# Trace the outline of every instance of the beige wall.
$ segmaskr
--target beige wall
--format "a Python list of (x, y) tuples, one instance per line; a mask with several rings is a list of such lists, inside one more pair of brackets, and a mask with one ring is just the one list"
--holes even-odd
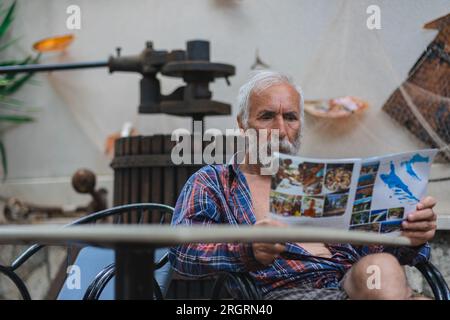
[[(75, 3), (81, 7), (82, 21), (81, 30), (75, 30), (76, 40), (66, 53), (44, 55), (42, 63), (102, 60), (113, 54), (116, 46), (121, 46), (123, 55), (139, 53), (147, 40), (153, 40), (156, 48), (165, 49), (184, 48), (186, 40), (198, 38), (211, 41), (211, 60), (235, 64), (237, 71), (229, 88), (222, 79), (212, 84), (215, 99), (234, 103), (239, 86), (245, 81), (258, 48), (261, 56), (272, 68), (290, 73), (304, 89), (306, 99), (352, 94), (368, 100), (372, 106), (362, 117), (338, 122), (320, 121), (307, 116), (302, 154), (310, 156), (337, 157), (368, 156), (385, 153), (405, 151), (422, 147), (421, 143), (380, 110), (383, 103), (400, 82), (434, 36), (436, 32), (421, 29), (423, 24), (450, 11), (449, 1), (444, 0), (394, 1), (262, 0), (165, 0), (120, 1), (116, 0), (47, 0), (31, 1), (19, 0), (19, 8), (12, 36), (22, 36), (20, 43), (10, 50), (10, 55), (27, 54), (36, 40), (52, 35), (74, 32), (66, 29), (66, 7)], [(4, 135), (10, 166), (10, 181), (0, 187), (0, 192), (18, 195), (33, 201), (59, 203), (85, 201), (70, 190), (69, 177), (78, 167), (89, 167), (102, 176), (105, 184), (110, 186), (111, 177), (110, 161), (103, 153), (103, 145), (107, 135), (120, 129), (124, 121), (132, 120), (141, 134), (168, 133), (179, 127), (190, 128), (190, 120), (164, 115), (137, 115), (139, 75), (130, 74), (110, 75), (104, 68), (99, 70), (44, 73), (35, 76), (36, 84), (26, 86), (17, 97), (40, 109), (35, 122), (8, 130)], [(449, 186), (449, 182), (430, 185), (430, 192), (440, 200), (439, 213), (450, 213)], [(381, 7), (382, 30), (368, 30), (366, 26), (366, 7), (375, 3)], [(232, 116), (207, 118), (207, 126), (222, 129), (235, 127), (235, 107)], [(162, 78), (163, 91), (167, 93), (180, 84), (179, 80)], [(433, 176), (450, 175), (448, 166), (434, 166)]]

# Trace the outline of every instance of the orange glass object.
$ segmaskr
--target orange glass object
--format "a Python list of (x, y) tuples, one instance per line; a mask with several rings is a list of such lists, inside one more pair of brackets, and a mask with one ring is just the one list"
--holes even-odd
[(35, 51), (42, 52), (57, 51), (61, 51), (65, 49), (71, 44), (74, 39), (74, 35), (72, 34), (67, 34), (69, 35), (65, 35), (47, 38), (41, 40), (35, 43), (34, 43), (33, 47)]

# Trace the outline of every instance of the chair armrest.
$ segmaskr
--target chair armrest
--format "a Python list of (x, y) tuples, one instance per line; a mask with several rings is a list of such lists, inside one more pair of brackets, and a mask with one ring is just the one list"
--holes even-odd
[(236, 286), (239, 292), (239, 297), (233, 297), (238, 299), (247, 300), (262, 300), (263, 296), (261, 291), (252, 278), (249, 273), (240, 273), (224, 272), (220, 273), (213, 287), (211, 299), (215, 300), (219, 299), (222, 289), (226, 284), (231, 282), (235, 286)]
[(423, 262), (416, 265), (415, 266), (421, 273), (424, 277), (430, 286), (434, 296), (436, 300), (450, 300), (450, 291), (448, 286), (444, 278), (437, 268), (429, 261)]

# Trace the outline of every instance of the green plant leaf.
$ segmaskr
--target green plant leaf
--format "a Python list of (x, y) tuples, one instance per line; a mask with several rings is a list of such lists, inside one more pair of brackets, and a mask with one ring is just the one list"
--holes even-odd
[(1, 62), (0, 61), (0, 66), (10, 66), (22, 64), (20, 63), (23, 61), (19, 60), (9, 60)]
[(14, 103), (0, 102), (0, 110), (9, 110), (17, 112), (28, 113), (34, 113), (40, 111), (40, 108), (36, 107), (25, 106), (23, 102), (18, 103)]
[(21, 123), (30, 122), (34, 120), (32, 117), (23, 115), (10, 115), (0, 114), (0, 121), (10, 122), (17, 123)]
[(0, 96), (0, 105), (7, 105), (11, 106), (20, 107), (24, 106), (24, 102), (20, 100), (11, 98), (12, 99), (8, 99), (8, 97), (4, 96)]
[(32, 113), (40, 111), (40, 108), (36, 106), (31, 106), (27, 105), (21, 100), (13, 98), (8, 96), (4, 96), (0, 95), (0, 110), (9, 110), (30, 113)]
[(14, 81), (13, 82), (13, 83), (5, 87), (1, 88), (0, 92), (3, 94), (8, 95), (15, 93), (18, 90), (33, 76), (33, 73), (29, 73), (20, 77)]
[(29, 80), (28, 84), (34, 85), (37, 86), (42, 86), (43, 84), (44, 83), (40, 80), (37, 80), (32, 78), (32, 79)]
[[(8, 80), (10, 80), (12, 84), (13, 83), (15, 78), (19, 76), (19, 73), (10, 73), (3, 76), (3, 79)], [(24, 59), (20, 61), (19, 61), (15, 64), (12, 65), (22, 65), (26, 64), (31, 60), (31, 56), (29, 56)], [(8, 63), (11, 62), (13, 61), (8, 61)], [(0, 91), (0, 95), (1, 93), (3, 91)]]
[(0, 40), (2, 37), (6, 32), (10, 26), (13, 20), (13, 16), (15, 11), (16, 3), (16, 1), (14, 1), (9, 8), (3, 20), (0, 25)]
[(0, 79), (0, 86), (3, 87), (4, 87), (8, 85), (12, 82), (12, 80), (4, 79)]
[(4, 174), (3, 180), (5, 180), (7, 176), (8, 172), (8, 165), (7, 160), (6, 149), (4, 145), (3, 141), (0, 140), (0, 154), (2, 167)]
[[(18, 90), (32, 77), (33, 73), (29, 73), (20, 75), (17, 73), (11, 73), (0, 77), (0, 110), (4, 110), (9, 109), (20, 113), (34, 111), (30, 108), (24, 108), (22, 101), (6, 96), (13, 94)], [(0, 40), (3, 38), (11, 26), (14, 19), (17, 1), (15, 0), (6, 8), (4, 8), (5, 2), (0, 0)], [(18, 114), (0, 114), (0, 122), (8, 122), (18, 124), (29, 122), (34, 120), (31, 116)], [(40, 60), (41, 52), (34, 59), (30, 56), (29, 56), (22, 60), (9, 60), (0, 62), (0, 66), (21, 65), (25, 65), (31, 63), (36, 63)], [(1, 164), (4, 174), (3, 179), (6, 179), (8, 171), (7, 159), (6, 154), (6, 149), (4, 143), (0, 139), (0, 152)], [(0, 52), (5, 50), (17, 42), (21, 38), (20, 37), (8, 41), (0, 45)]]
[(0, 95), (0, 103), (4, 103), (9, 104), (22, 106), (25, 103), (21, 100), (14, 98), (8, 96)]
[[(18, 76), (18, 74), (8, 74), (6, 78), (7, 79), (14, 79), (14, 82), (13, 82), (9, 85), (2, 87), (0, 85), (0, 95), (9, 95), (14, 93), (18, 90), (32, 77), (34, 73), (32, 72), (31, 72), (21, 76)], [(29, 61), (33, 64), (37, 63), (41, 55), (42, 54), (38, 54), (35, 58), (30, 61), (31, 57), (27, 57), (23, 62), (22, 64), (27, 64)], [(8, 77), (8, 76), (12, 76), (13, 77)]]
[[(18, 65), (25, 65), (29, 63), (32, 58), (31, 56), (28, 56), (17, 64)], [(5, 75), (5, 79), (14, 79), (20, 74), (18, 73), (10, 73)]]
[(9, 47), (14, 44), (19, 40), (22, 38), (20, 37), (13, 39), (4, 44), (0, 46), (0, 52), (5, 50)]

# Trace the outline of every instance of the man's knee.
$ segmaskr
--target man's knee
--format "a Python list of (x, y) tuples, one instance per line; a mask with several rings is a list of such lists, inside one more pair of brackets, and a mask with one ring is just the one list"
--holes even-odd
[(351, 299), (405, 299), (409, 297), (410, 293), (410, 289), (407, 283), (405, 271), (398, 261), (393, 255), (386, 253), (381, 253), (377, 254), (372, 254), (364, 257), (351, 268), (344, 283), (344, 288)]

